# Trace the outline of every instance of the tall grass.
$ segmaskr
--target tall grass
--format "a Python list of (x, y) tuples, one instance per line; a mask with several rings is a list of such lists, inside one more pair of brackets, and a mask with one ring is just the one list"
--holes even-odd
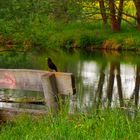
[[(101, 23), (101, 22), (94, 23), (84, 22), (86, 23), (78, 22), (74, 22), (68, 23), (66, 24), (59, 21), (55, 21), (51, 20), (46, 16), (46, 17), (43, 16), (39, 17), (37, 16), (33, 21), (28, 19), (28, 18), (19, 19), (19, 21), (13, 20), (12, 19), (8, 20), (0, 20), (0, 44), (4, 45), (8, 47), (11, 45), (10, 47), (15, 47), (14, 45), (19, 46), (15, 49), (31, 49), (29, 48), (40, 50), (40, 49), (51, 48), (64, 48), (79, 47), (83, 48), (91, 46), (96, 46), (100, 47), (105, 40), (112, 40), (116, 42), (121, 44), (124, 48), (128, 47), (129, 48), (138, 47), (139, 49), (140, 39), (139, 40), (140, 33), (133, 27), (131, 27), (125, 23), (122, 27), (122, 31), (118, 33), (112, 33), (109, 28), (109, 27), (104, 28)], [(41, 21), (40, 23), (40, 19), (41, 17)]]
[(98, 45), (99, 46), (106, 40), (114, 40), (119, 43), (125, 43), (122, 45), (130, 47), (134, 45), (135, 45), (139, 46), (140, 40), (138, 37), (140, 34), (135, 28), (130, 26), (125, 23), (122, 24), (122, 31), (118, 33), (112, 33), (110, 30), (109, 26), (103, 27), (102, 23), (100, 21), (94, 22), (72, 22), (66, 23), (59, 21), (55, 21), (51, 19), (46, 15), (38, 13), (39, 14), (28, 15), (21, 17), (9, 18), (11, 19), (4, 18), (0, 20), (0, 43), (4, 45), (9, 45), (9, 41), (12, 45), (15, 44), (20, 47), (26, 49), (30, 48), (31, 47), (35, 49), (42, 48), (46, 48), (67, 47), (65, 48), (74, 47), (86, 47), (94, 45)]
[(1, 125), (1, 128), (0, 139), (7, 140), (16, 140), (21, 139), (19, 140), (24, 140), (28, 139), (29, 140), (40, 139), (44, 140), (48, 139), (53, 140), (63, 139), (70, 140), (77, 139), (75, 140), (88, 139), (132, 139), (136, 140), (140, 138), (140, 133), (139, 135), (140, 128), (140, 124), (139, 122), (140, 118), (140, 114), (133, 120), (130, 119), (122, 110), (114, 109), (112, 110), (105, 110), (88, 114), (83, 114), (79, 113), (72, 115), (73, 114), (70, 115), (66, 113), (62, 113), (62, 112), (56, 116), (49, 115), (45, 117), (35, 118), (34, 119), (29, 116), (23, 115), (19, 117), (13, 122), (11, 122)]

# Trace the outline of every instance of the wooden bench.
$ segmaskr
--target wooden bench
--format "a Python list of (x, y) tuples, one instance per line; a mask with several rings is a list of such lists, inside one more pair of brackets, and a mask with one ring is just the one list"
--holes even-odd
[(0, 89), (9, 89), (22, 90), (35, 91), (39, 91), (44, 93), (45, 102), (49, 110), (58, 110), (58, 96), (61, 95), (74, 95), (72, 94), (76, 93), (75, 86), (75, 82), (74, 77), (72, 73), (55, 72), (51, 72), (39, 70), (20, 69), (0, 69)]

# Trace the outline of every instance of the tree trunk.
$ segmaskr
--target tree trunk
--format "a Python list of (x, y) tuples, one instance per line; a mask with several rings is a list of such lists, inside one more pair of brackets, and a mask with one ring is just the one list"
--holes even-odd
[(119, 26), (121, 26), (121, 22), (122, 18), (123, 8), (124, 0), (120, 0), (119, 4), (118, 15), (118, 22)]
[(114, 0), (109, 0), (109, 3), (110, 15), (111, 29), (113, 32), (117, 32), (120, 31), (120, 27), (117, 20), (116, 15), (115, 5)]
[(134, 4), (136, 8), (136, 13), (137, 19), (136, 17), (137, 21), (137, 27), (140, 32), (140, 0), (133, 0)]
[(107, 18), (106, 11), (104, 3), (104, 0), (99, 0), (99, 2), (100, 10), (103, 22), (104, 26), (107, 24)]

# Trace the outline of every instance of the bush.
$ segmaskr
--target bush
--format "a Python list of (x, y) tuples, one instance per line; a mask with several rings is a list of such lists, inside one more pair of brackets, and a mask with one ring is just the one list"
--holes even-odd
[(90, 35), (84, 34), (83, 36), (83, 33), (80, 37), (79, 42), (79, 46), (82, 47), (88, 47), (94, 45), (101, 45), (104, 39), (96, 34)]

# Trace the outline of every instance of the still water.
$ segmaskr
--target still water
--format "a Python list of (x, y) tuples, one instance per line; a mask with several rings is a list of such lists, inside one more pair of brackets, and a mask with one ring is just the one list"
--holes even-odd
[[(36, 52), (29, 53), (21, 52), (0, 52), (0, 68), (12, 68), (21, 69), (25, 68), (28, 69), (32, 69), (49, 70), (47, 64), (47, 57), (51, 57), (53, 61), (56, 65), (59, 71), (64, 72), (70, 72), (74, 74), (76, 83), (76, 94), (70, 98), (70, 111), (76, 110), (81, 111), (89, 111), (94, 108), (99, 108), (99, 107), (103, 108), (110, 107), (127, 107), (134, 106), (139, 107), (139, 95), (140, 73), (140, 60), (139, 58), (140, 54), (136, 52), (111, 52), (87, 51), (75, 50), (71, 51), (57, 50), (49, 50), (44, 53), (40, 52), (36, 53)], [(44, 97), (43, 93), (32, 92), (24, 91), (6, 90), (0, 89), (0, 100), (15, 101), (17, 102), (21, 100), (27, 99), (31, 99), (40, 101), (44, 101)], [(10, 103), (0, 102), (0, 107), (6, 107), (4, 106), (10, 107), (15, 106), (29, 108), (44, 108), (44, 105), (25, 104), (17, 103)]]

